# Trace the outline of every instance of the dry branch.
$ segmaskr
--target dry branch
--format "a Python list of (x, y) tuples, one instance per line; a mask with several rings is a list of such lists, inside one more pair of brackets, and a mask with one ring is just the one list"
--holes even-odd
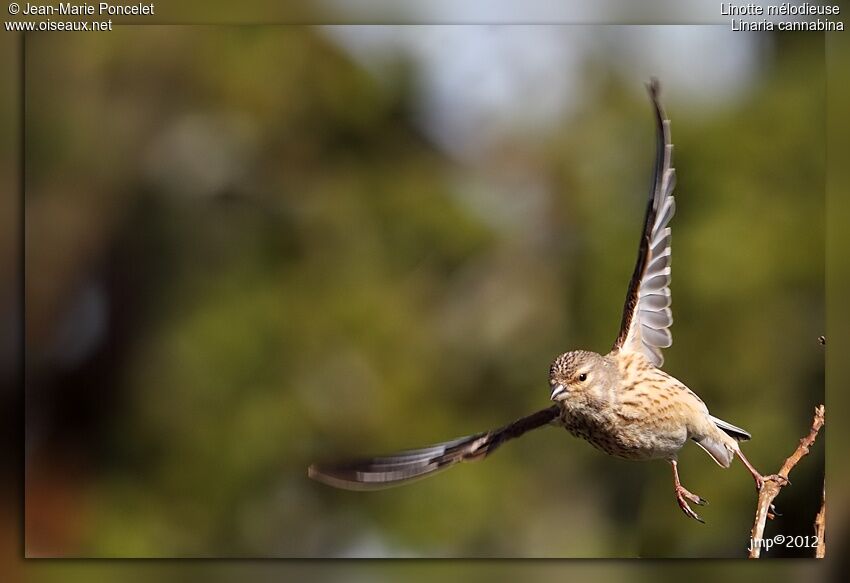
[[(771, 515), (771, 509), (773, 502), (783, 487), (788, 484), (788, 476), (790, 472), (803, 457), (809, 453), (809, 449), (814, 443), (821, 428), (824, 424), (824, 405), (819, 405), (815, 410), (813, 421), (809, 434), (801, 439), (799, 444), (795, 451), (787, 458), (776, 476), (766, 476), (764, 483), (759, 493), (754, 523), (751, 532), (751, 549), (749, 553), (749, 558), (760, 558), (761, 546), (757, 542), (763, 540), (763, 534), (767, 518)], [(816, 527), (819, 538), (818, 553), (822, 551), (821, 545), (824, 533), (820, 532), (821, 526), (825, 529), (825, 515), (820, 522), (816, 521)], [(818, 516), (825, 512), (825, 501)]]
[(817, 515), (815, 522), (815, 530), (818, 542), (815, 555), (816, 558), (824, 558), (826, 550), (825, 536), (826, 524), (826, 518), (825, 481), (824, 483), (821, 507)]

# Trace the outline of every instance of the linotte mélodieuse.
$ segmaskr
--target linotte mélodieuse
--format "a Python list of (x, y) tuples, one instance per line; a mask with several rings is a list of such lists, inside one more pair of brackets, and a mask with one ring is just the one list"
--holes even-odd
[(797, 4), (784, 3), (777, 5), (771, 5), (767, 7), (767, 11), (763, 6), (751, 3), (747, 4), (743, 4), (721, 3), (721, 15), (738, 16), (761, 16), (766, 14), (768, 16), (795, 16), (800, 15), (804, 16), (811, 15), (824, 16), (837, 15), (841, 12), (839, 6), (835, 5)]
[[(829, 6), (825, 5), (802, 4), (798, 5), (786, 3), (766, 7), (754, 4), (741, 4), (721, 3), (721, 14), (727, 16), (834, 16), (840, 14), (840, 8), (836, 5)], [(732, 19), (732, 31), (844, 31), (844, 25), (842, 21), (834, 21), (823, 19), (818, 19), (807, 21), (782, 21), (776, 22), (765, 19), (751, 21), (738, 19)]]

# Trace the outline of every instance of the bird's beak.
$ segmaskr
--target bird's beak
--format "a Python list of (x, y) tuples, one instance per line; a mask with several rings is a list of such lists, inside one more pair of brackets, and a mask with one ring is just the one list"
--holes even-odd
[(553, 386), (552, 391), (550, 396), (550, 400), (554, 401), (562, 393), (566, 392), (566, 388), (561, 384), (557, 384)]

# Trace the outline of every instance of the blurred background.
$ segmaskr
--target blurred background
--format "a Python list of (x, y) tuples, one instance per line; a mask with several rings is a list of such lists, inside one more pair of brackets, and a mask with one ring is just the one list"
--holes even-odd
[[(654, 154), (654, 127), (644, 82), (659, 77), (676, 149), (678, 211), (673, 223), (673, 344), (664, 367), (703, 397), (714, 414), (751, 431), (747, 455), (765, 473), (776, 471), (809, 426), (814, 406), (823, 401), (824, 266), (825, 78), (823, 36), (733, 33), (728, 26), (501, 26), (361, 26), (125, 27), (103, 35), (29, 35), (26, 44), (26, 552), (28, 556), (425, 557), (745, 557), (756, 499), (751, 479), (740, 464), (722, 471), (698, 447), (686, 447), (679, 461), (684, 485), (712, 502), (702, 511), (705, 527), (685, 518), (674, 501), (668, 465), (661, 461), (637, 464), (606, 457), (562, 430), (546, 428), (506, 446), (485, 463), (465, 465), (405, 488), (373, 493), (344, 493), (306, 479), (311, 461), (416, 447), (497, 426), (548, 405), (547, 369), (555, 355), (577, 347), (606, 352), (615, 338), (637, 247)], [(810, 536), (823, 485), (823, 447), (818, 447), (795, 470), (768, 532)], [(767, 556), (811, 556), (811, 549), (773, 549)]]

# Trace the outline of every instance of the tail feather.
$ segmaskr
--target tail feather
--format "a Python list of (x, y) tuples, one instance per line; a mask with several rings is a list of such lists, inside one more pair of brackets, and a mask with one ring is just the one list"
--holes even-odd
[(736, 452), (740, 451), (738, 445), (739, 441), (749, 440), (751, 437), (749, 433), (738, 427), (710, 415), (709, 418), (719, 431), (713, 428), (709, 431), (691, 437), (695, 442), (710, 455), (715, 462), (722, 467), (729, 468)]
[(693, 438), (694, 442), (698, 445), (720, 466), (726, 468), (730, 466), (734, 456), (734, 452), (737, 447), (737, 443), (722, 434), (720, 434), (727, 442), (712, 436), (706, 436), (699, 438)]
[(719, 428), (732, 437), (739, 441), (746, 441), (751, 439), (751, 436), (748, 432), (741, 428), (733, 425), (727, 422), (712, 416), (709, 416), (712, 421)]

